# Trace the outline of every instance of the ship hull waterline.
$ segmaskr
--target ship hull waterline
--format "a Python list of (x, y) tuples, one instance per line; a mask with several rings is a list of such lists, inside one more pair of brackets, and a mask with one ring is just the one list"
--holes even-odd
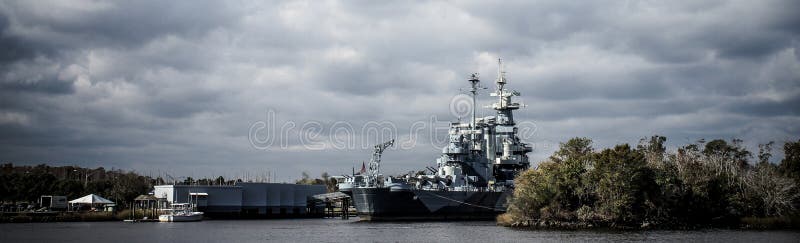
[(481, 191), (442, 191), (420, 190), (392, 190), (388, 188), (352, 188), (352, 195), (353, 202), (360, 220), (367, 221), (389, 221), (442, 220), (494, 220), (498, 214), (504, 213), (509, 192)]

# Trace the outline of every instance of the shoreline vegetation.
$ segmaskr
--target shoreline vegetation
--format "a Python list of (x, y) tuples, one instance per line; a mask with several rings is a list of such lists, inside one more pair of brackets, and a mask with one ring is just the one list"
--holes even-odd
[[(127, 219), (131, 219), (131, 210), (128, 209), (117, 212), (6, 212), (0, 213), (0, 223), (33, 223), (56, 222), (87, 222), (110, 221), (121, 221)], [(136, 209), (136, 219), (141, 219), (153, 215), (154, 210), (148, 209)]]
[(759, 145), (759, 151), (755, 155), (743, 147), (740, 139), (701, 141), (679, 147), (675, 152), (665, 150), (666, 137), (656, 135), (641, 140), (635, 148), (625, 143), (600, 150), (593, 149), (591, 138), (574, 138), (560, 144), (560, 148), (546, 161), (520, 174), (515, 181), (515, 187), (507, 212), (497, 217), (497, 225), (509, 227), (543, 229), (690, 229), (717, 228), (760, 229), (800, 229), (800, 187), (800, 142), (786, 142), (783, 147), (785, 157), (778, 163), (771, 163), (773, 142)]
[[(5, 163), (0, 165), (0, 213), (0, 223), (25, 222), (62, 222), (85, 221), (116, 221), (129, 219), (134, 200), (137, 196), (147, 194), (152, 190), (154, 185), (173, 184), (178, 185), (233, 185), (238, 182), (245, 182), (241, 179), (227, 180), (223, 177), (195, 179), (191, 177), (179, 177), (178, 180), (167, 174), (168, 180), (160, 176), (154, 177), (139, 174), (134, 171), (125, 171), (117, 169), (106, 170), (102, 167), (93, 169), (74, 166), (50, 166), (43, 164), (33, 166)], [(69, 201), (91, 193), (102, 196), (115, 202), (117, 211), (111, 212), (92, 212), (89, 207), (77, 208), (67, 212), (57, 211), (52, 211), (39, 205), (39, 198), (44, 195), (66, 196)], [(303, 171), (301, 178), (293, 183), (298, 184), (317, 184), (326, 185), (329, 191), (336, 186), (327, 173), (322, 173), (321, 178), (313, 178)], [(139, 219), (147, 215), (154, 215), (151, 211), (144, 215), (145, 209), (137, 208), (136, 215)]]

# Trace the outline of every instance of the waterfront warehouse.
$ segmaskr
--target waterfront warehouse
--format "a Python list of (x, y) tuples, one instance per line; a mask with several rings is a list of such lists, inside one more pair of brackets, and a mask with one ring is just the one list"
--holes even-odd
[(317, 209), (317, 206), (310, 202), (313, 195), (325, 193), (327, 188), (323, 185), (307, 185), (272, 183), (253, 183), (241, 182), (234, 185), (160, 185), (154, 186), (154, 196), (158, 198), (162, 207), (174, 203), (196, 203), (199, 211), (204, 212), (206, 216), (213, 218), (276, 218), (299, 217), (312, 217), (321, 216), (322, 209)]

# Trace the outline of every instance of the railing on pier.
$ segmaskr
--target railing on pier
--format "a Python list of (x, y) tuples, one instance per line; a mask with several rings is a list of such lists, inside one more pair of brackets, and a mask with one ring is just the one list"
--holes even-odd
[(329, 193), (315, 195), (311, 197), (317, 201), (325, 204), (325, 212), (324, 210), (325, 217), (340, 217), (343, 219), (349, 219), (352, 213), (350, 207), (352, 204), (351, 197), (345, 193), (339, 192), (335, 192)]

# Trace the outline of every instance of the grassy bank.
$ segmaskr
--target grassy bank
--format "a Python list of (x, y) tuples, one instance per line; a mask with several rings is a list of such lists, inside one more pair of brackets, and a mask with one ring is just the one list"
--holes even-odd
[(19, 223), (42, 222), (80, 222), (103, 221), (117, 221), (134, 218), (137, 219), (141, 219), (145, 217), (157, 218), (157, 213), (152, 210), (136, 210), (136, 215), (132, 215), (132, 210), (123, 210), (115, 213), (109, 212), (24, 212), (0, 213), (0, 223)]
[(116, 215), (110, 212), (60, 212), (58, 213), (4, 213), (0, 214), (0, 222), (5, 223), (19, 223), (42, 222), (75, 222), (98, 221), (112, 221), (121, 220)]

